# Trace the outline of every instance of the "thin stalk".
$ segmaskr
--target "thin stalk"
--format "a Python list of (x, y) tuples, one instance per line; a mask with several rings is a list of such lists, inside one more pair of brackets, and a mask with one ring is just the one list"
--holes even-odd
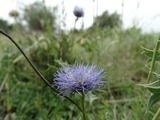
[(158, 120), (160, 113), (160, 107), (154, 116), (155, 117), (151, 120)]
[(123, 19), (124, 11), (124, 1), (126, 0), (123, 0), (122, 3), (122, 10), (121, 17), (121, 21)]
[(74, 28), (74, 32), (76, 28), (76, 24), (79, 18), (77, 17), (75, 20), (74, 26), (73, 30)]
[(48, 81), (48, 79), (47, 81), (45, 77), (44, 79), (44, 77), (34, 65), (26, 55), (24, 52), (12, 37), (8, 34), (2, 30), (0, 28), (0, 33), (7, 37), (10, 41), (11, 39), (12, 44), (13, 42), (14, 44), (19, 50), (25, 58), (29, 64), (38, 76), (43, 80), (45, 84), (51, 88), (54, 92), (62, 96), (68, 100), (72, 103), (82, 112), (82, 110), (77, 103), (73, 101), (73, 100), (66, 96), (64, 96), (60, 94), (59, 93)]
[(147, 79), (147, 83), (151, 82), (150, 81), (150, 77), (151, 79), (152, 72), (154, 68), (155, 63), (156, 59), (155, 61), (157, 53), (159, 49), (160, 43), (160, 38), (159, 36), (159, 40), (158, 40), (155, 48), (154, 51), (152, 58), (151, 65)]
[(82, 93), (82, 108), (83, 120), (86, 120), (86, 116), (85, 105), (85, 95), (86, 94)]

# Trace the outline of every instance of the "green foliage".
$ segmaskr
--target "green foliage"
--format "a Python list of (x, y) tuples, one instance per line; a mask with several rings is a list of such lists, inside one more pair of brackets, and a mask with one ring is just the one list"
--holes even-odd
[(147, 88), (150, 92), (154, 94), (155, 93), (160, 93), (160, 81), (159, 80), (152, 83), (142, 85)]
[[(143, 47), (143, 51), (142, 54), (143, 54), (148, 58), (148, 62), (150, 62), (152, 59), (153, 53), (154, 55), (154, 50), (151, 50)], [(160, 51), (157, 51), (158, 54), (156, 56), (155, 61), (160, 61)]]
[[(150, 65), (147, 79), (147, 84), (142, 84), (142, 86), (144, 86), (146, 88), (152, 93), (149, 99), (148, 104), (148, 109), (150, 109), (154, 104), (159, 102), (160, 100), (160, 83), (159, 78), (160, 74), (156, 72), (155, 71), (155, 63), (159, 61), (160, 61), (159, 57), (160, 55), (159, 49), (160, 45), (160, 37), (159, 40), (158, 40), (154, 49), (155, 50), (146, 49), (148, 48), (143, 48), (143, 54), (147, 56), (148, 58), (148, 64), (151, 60), (151, 67)], [(151, 120), (158, 120), (158, 116), (160, 115), (160, 110), (159, 112), (160, 108), (154, 115), (153, 119)], [(156, 77), (157, 81), (150, 83), (149, 82), (151, 78), (152, 73), (155, 77)]]
[[(150, 39), (154, 39), (154, 35), (142, 34), (139, 29), (134, 28), (130, 28), (126, 30), (123, 30), (115, 28), (110, 30), (97, 28), (96, 30), (88, 30), (78, 31), (77, 33), (71, 32), (67, 34), (61, 32), (60, 36), (55, 36), (52, 31), (30, 34), (23, 34), (19, 33), (17, 34), (13, 31), (13, 36), (40, 71), (47, 79), (51, 83), (53, 83), (53, 76), (57, 68), (62, 65), (68, 64), (74, 64), (75, 62), (94, 63), (104, 68), (108, 77), (105, 79), (106, 83), (102, 90), (104, 91), (96, 91), (96, 95), (95, 93), (88, 94), (87, 101), (87, 117), (92, 120), (102, 120), (106, 119), (110, 120), (117, 119), (128, 119), (130, 120), (143, 119), (145, 111), (148, 95), (144, 96), (144, 90), (135, 84), (142, 82), (146, 79), (146, 71), (144, 68), (144, 62), (145, 58), (140, 55), (142, 50), (140, 46), (152, 47)], [(0, 51), (0, 97), (0, 119), (6, 119), (9, 117), (16, 120), (52, 120), (50, 119), (59, 120), (64, 120), (68, 119), (73, 120), (81, 119), (81, 115), (76, 107), (63, 98), (56, 95), (43, 83), (30, 67), (26, 61), (16, 48), (7, 40), (4, 37), (0, 36), (0, 45), (2, 49)], [(69, 96), (79, 103), (79, 94)], [(157, 106), (152, 106), (150, 110), (152, 114), (157, 108)], [(153, 115), (151, 114), (147, 114), (146, 120), (150, 120)]]
[(160, 81), (158, 80), (152, 83), (146, 84), (141, 85), (144, 86), (146, 88), (152, 93), (149, 99), (148, 104), (148, 108), (149, 110), (152, 106), (154, 104), (160, 101), (160, 94), (159, 96), (160, 90)]
[(24, 21), (25, 19), (27, 23), (31, 30), (35, 30), (44, 31), (48, 29), (48, 27), (52, 29), (53, 29), (55, 22), (56, 17), (55, 16), (56, 8), (51, 9), (47, 8), (43, 2), (36, 2), (27, 6), (26, 7), (24, 13)]
[(1, 29), (3, 29), (5, 31), (11, 31), (12, 29), (12, 25), (9, 24), (6, 20), (0, 19), (0, 25)]
[(111, 29), (115, 27), (121, 27), (122, 25), (122, 21), (120, 15), (115, 12), (116, 13), (109, 14), (108, 11), (106, 11), (100, 16), (96, 17), (92, 27), (98, 27), (102, 29), (105, 28), (110, 28)]

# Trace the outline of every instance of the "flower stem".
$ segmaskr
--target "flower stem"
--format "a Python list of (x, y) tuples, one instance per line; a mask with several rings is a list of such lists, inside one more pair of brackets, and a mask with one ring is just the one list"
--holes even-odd
[(74, 28), (74, 32), (76, 28), (75, 29), (76, 25), (76, 24), (79, 18), (78, 17), (75, 19)]
[[(29, 64), (40, 78), (44, 81), (45, 84), (51, 88), (54, 92), (62, 96), (61, 94), (59, 94), (59, 93), (48, 81), (39, 71), (30, 60), (26, 55), (24, 52), (12, 37), (8, 34), (2, 30), (0, 28), (0, 33), (7, 37), (10, 41), (11, 39), (12, 44), (13, 42), (14, 44), (19, 50), (25, 58)], [(68, 97), (67, 96), (63, 96), (65, 98), (75, 105), (82, 113), (82, 110), (78, 104)]]
[(150, 81), (151, 75), (155, 64), (157, 52), (158, 52), (160, 44), (160, 38), (159, 36), (159, 40), (158, 40), (155, 48), (154, 51), (152, 58), (151, 65), (147, 79), (147, 83), (151, 82)]
[(82, 96), (82, 110), (83, 116), (83, 120), (86, 120), (86, 116), (85, 105), (85, 95), (83, 91)]
[(154, 116), (155, 117), (151, 120), (158, 120), (158, 118), (160, 114), (160, 107)]

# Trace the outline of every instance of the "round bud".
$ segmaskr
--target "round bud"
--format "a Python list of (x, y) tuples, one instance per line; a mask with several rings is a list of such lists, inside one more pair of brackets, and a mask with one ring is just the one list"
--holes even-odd
[(84, 12), (82, 7), (75, 6), (73, 12), (76, 17), (83, 17), (84, 16)]

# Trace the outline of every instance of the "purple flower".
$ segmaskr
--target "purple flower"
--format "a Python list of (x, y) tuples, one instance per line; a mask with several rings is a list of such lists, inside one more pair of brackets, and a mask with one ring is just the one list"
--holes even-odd
[(83, 8), (76, 6), (75, 5), (73, 12), (76, 17), (83, 17), (84, 15), (84, 13)]
[(94, 65), (89, 66), (89, 65), (86, 66), (82, 64), (80, 65), (70, 66), (61, 68), (60, 70), (56, 72), (55, 77), (55, 86), (56, 86), (58, 90), (62, 91), (62, 93), (67, 94), (69, 94), (73, 92), (83, 92), (85, 93), (89, 91), (97, 88), (102, 86), (104, 82), (101, 79), (105, 76), (101, 75), (103, 74), (103, 69), (98, 70), (96, 66)]

